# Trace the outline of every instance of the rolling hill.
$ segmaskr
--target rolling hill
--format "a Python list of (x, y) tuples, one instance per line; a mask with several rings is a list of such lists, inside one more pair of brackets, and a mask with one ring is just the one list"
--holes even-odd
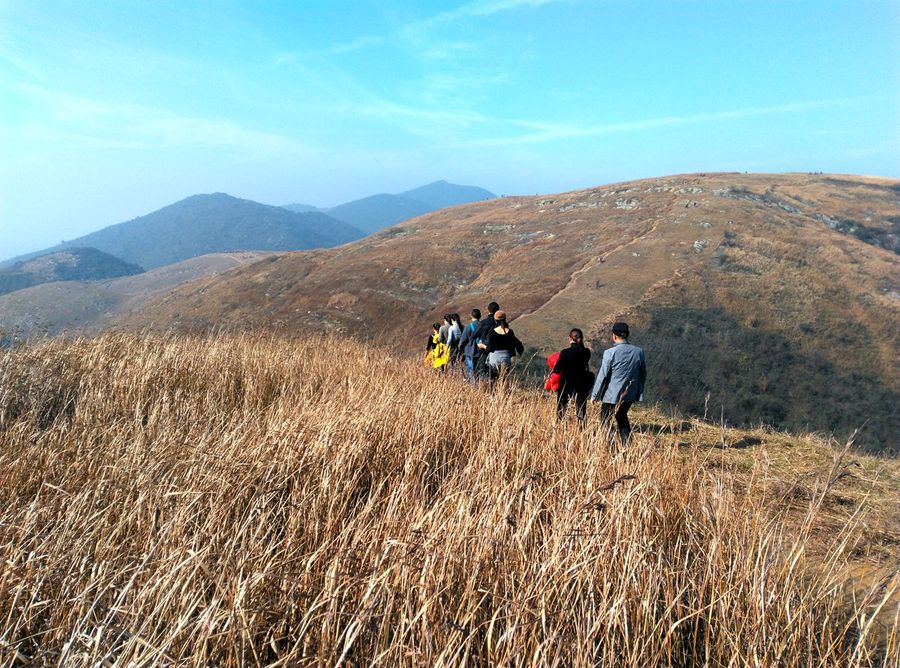
[(354, 226), (369, 234), (411, 218), (430, 212), (435, 208), (422, 202), (397, 195), (385, 194), (377, 194), (362, 199), (340, 205), (327, 210), (329, 215)]
[[(359, 229), (319, 212), (298, 213), (219, 193), (205, 195), (195, 195), (141, 217), (106, 228), (41, 252), (45, 253), (72, 247), (89, 246), (149, 269), (212, 253), (247, 251), (286, 251), (335, 246), (365, 236)], [(33, 255), (15, 259), (23, 260)]]
[(859, 443), (872, 449), (895, 447), (900, 399), (900, 275), (896, 243), (900, 210), (900, 182), (888, 179), (802, 174), (772, 175), (708, 174), (650, 179), (543, 197), (508, 197), (430, 213), (341, 248), (277, 256), (217, 278), (184, 285), (128, 320), (130, 325), (205, 329), (222, 326), (293, 331), (324, 329), (388, 341), (417, 355), (421, 336), (443, 311), (466, 311), (496, 298), (512, 316), (515, 331), (536, 354), (563, 347), (569, 327), (581, 326), (599, 354), (612, 321), (623, 318), (633, 323), (634, 341), (647, 349), (651, 378), (648, 398), (693, 414), (715, 412), (729, 422), (844, 433), (864, 425)]
[(67, 280), (45, 283), (0, 296), (0, 334), (8, 338), (27, 338), (67, 333), (89, 334), (103, 329), (113, 318), (127, 317), (149, 300), (155, 299), (180, 284), (205, 277), (209, 277), (268, 256), (266, 252), (243, 252), (226, 254), (211, 254), (150, 270), (143, 273), (106, 280), (84, 282)]
[(32, 259), (16, 263), (11, 267), (0, 270), (0, 295), (41, 284), (57, 281), (83, 281), (116, 278), (140, 273), (144, 270), (136, 265), (130, 264), (108, 254), (93, 248), (72, 248), (66, 250), (40, 255)]
[[(342, 204), (335, 207), (318, 210), (364, 231), (369, 234), (409, 219), (435, 210), (482, 200), (496, 198), (494, 194), (480, 187), (452, 184), (442, 180), (432, 183), (398, 194), (381, 193)], [(292, 211), (309, 211), (318, 209), (306, 204), (288, 204), (283, 207)]]

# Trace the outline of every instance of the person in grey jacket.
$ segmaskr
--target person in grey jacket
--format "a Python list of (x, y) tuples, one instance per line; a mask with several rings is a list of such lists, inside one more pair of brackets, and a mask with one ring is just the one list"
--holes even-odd
[(627, 323), (617, 321), (612, 328), (613, 346), (604, 352), (600, 369), (591, 393), (591, 401), (601, 400), (601, 422), (608, 423), (615, 417), (619, 435), (624, 445), (630, 437), (631, 427), (627, 413), (633, 403), (642, 400), (646, 377), (646, 367), (644, 350), (627, 342), (630, 332)]
[(443, 317), (443, 322), (439, 330), (439, 336), (440, 342), (449, 345), (450, 342), (449, 337), (449, 333), (452, 326), (451, 314), (445, 314)]

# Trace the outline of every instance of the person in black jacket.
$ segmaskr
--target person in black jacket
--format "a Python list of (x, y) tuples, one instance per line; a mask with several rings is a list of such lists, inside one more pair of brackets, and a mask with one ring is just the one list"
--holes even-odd
[(579, 328), (573, 328), (569, 334), (570, 347), (559, 352), (559, 357), (552, 372), (560, 375), (559, 386), (557, 390), (557, 417), (560, 421), (564, 416), (571, 397), (575, 397), (576, 412), (579, 420), (583, 425), (586, 419), (586, 406), (594, 381), (594, 375), (589, 369), (589, 363), (591, 356), (591, 350), (585, 347), (583, 333)]
[(485, 340), (478, 344), (481, 349), (487, 353), (487, 363), (492, 387), (508, 368), (513, 357), (521, 356), (525, 350), (523, 345), (506, 322), (506, 314), (498, 309), (494, 314), (495, 326), (488, 334)]
[(426, 347), (426, 353), (432, 350), (437, 346), (440, 326), (439, 322), (432, 325), (432, 332), (428, 336)]
[(479, 323), (478, 329), (474, 336), (476, 343), (476, 355), (473, 360), (474, 366), (474, 376), (477, 378), (483, 378), (488, 375), (488, 369), (487, 360), (488, 354), (485, 346), (477, 345), (479, 342), (485, 344), (491, 331), (496, 327), (496, 324), (494, 315), (500, 308), (498, 303), (492, 301), (488, 306), (488, 315), (481, 319)]

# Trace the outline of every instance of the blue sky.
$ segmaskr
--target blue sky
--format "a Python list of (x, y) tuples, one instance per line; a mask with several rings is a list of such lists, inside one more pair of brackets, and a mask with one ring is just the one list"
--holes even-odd
[(900, 176), (900, 0), (616, 0), (330, 1), (264, 2), (128, 2), (0, 0), (0, 258), (30, 251), (141, 215), (194, 193), (222, 191), (271, 204), (298, 202), (327, 206), (377, 192), (397, 192), (439, 179), (485, 187), (499, 194), (551, 193), (633, 178), (696, 171), (819, 171)]

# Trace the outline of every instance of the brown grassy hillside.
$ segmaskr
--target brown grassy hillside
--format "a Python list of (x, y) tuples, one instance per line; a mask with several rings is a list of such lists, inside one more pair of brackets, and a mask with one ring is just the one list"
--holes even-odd
[(900, 659), (898, 461), (847, 455), (816, 438), (733, 430), (638, 409), (633, 445), (616, 456), (593, 420), (583, 432), (573, 420), (556, 427), (551, 399), (515, 389), (491, 394), (430, 373), (386, 351), (335, 339), (232, 336), (200, 338), (105, 336), (92, 341), (52, 341), (6, 352), (0, 365), (0, 665), (310, 666), (314, 665), (681, 666), (888, 666)]
[(564, 345), (567, 328), (580, 325), (602, 347), (610, 323), (624, 317), (635, 324), (635, 341), (647, 349), (651, 370), (650, 397), (695, 413), (709, 407), (730, 421), (845, 433), (864, 425), (860, 445), (874, 449), (896, 446), (900, 397), (900, 264), (897, 256), (900, 215), (900, 181), (846, 176), (709, 174), (650, 179), (552, 196), (504, 198), (435, 212), (341, 248), (275, 257), (220, 278), (186, 285), (131, 319), (133, 325), (191, 329), (227, 326), (288, 331), (334, 330), (417, 347), (431, 321), (447, 310), (466, 311), (496, 298), (514, 318), (513, 327), (525, 343), (545, 352)]

